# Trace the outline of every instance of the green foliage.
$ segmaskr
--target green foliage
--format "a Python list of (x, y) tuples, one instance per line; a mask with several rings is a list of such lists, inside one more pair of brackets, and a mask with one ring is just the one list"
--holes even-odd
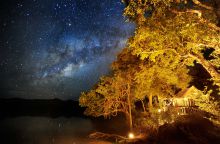
[[(188, 4), (189, 0), (123, 0), (127, 4), (123, 13), (128, 19), (136, 24), (136, 28), (135, 35), (128, 40), (127, 47), (118, 54), (117, 60), (112, 65), (113, 74), (107, 77), (103, 77), (95, 88), (86, 93), (82, 93), (80, 100), (80, 105), (87, 108), (85, 112), (87, 115), (98, 116), (113, 116), (120, 112), (129, 115), (129, 105), (135, 111), (135, 102), (139, 100), (143, 101), (147, 97), (150, 104), (152, 96), (158, 96), (159, 98), (166, 98), (175, 97), (178, 91), (186, 89), (190, 84), (192, 78), (189, 74), (188, 66), (194, 66), (194, 62), (200, 63), (209, 74), (216, 85), (220, 87), (220, 75), (219, 71), (220, 63), (220, 28), (214, 24), (217, 22), (215, 12), (210, 7), (210, 5), (206, 5), (197, 0), (193, 0), (194, 4)], [(202, 97), (192, 96), (198, 103), (199, 108), (214, 114), (213, 107), (217, 107), (218, 103), (208, 100), (202, 94)], [(155, 125), (153, 122), (159, 123), (154, 120), (155, 112), (155, 108), (147, 111), (150, 115), (146, 122), (151, 125)], [(214, 50), (210, 55), (213, 59), (205, 59), (203, 52), (210, 48)]]
[[(187, 87), (190, 80), (190, 78), (187, 74), (187, 72), (186, 68), (180, 68), (176, 70), (173, 70), (167, 67), (165, 68), (161, 67), (157, 65), (153, 65), (152, 67), (147, 68), (144, 66), (142, 66), (140, 71), (135, 74), (136, 85), (135, 94), (137, 98), (144, 99), (147, 95), (151, 94), (152, 95), (156, 95), (160, 97), (171, 97), (175, 96), (175, 95), (179, 89), (183, 89)], [(186, 71), (185, 72), (185, 73), (182, 72)]]
[[(211, 75), (212, 79), (216, 85), (220, 86), (220, 74), (218, 70), (220, 62), (220, 28), (215, 25), (216, 21), (216, 17), (215, 13), (212, 8), (208, 5), (202, 4), (199, 0), (194, 0), (194, 5), (188, 5), (188, 0), (180, 1), (182, 0), (157, 0), (131, 0), (125, 9), (124, 14), (128, 19), (133, 21), (137, 24), (137, 28), (134, 36), (129, 40), (128, 47), (133, 55), (137, 55), (142, 60), (146, 60), (151, 62), (162, 67), (168, 67), (173, 70), (180, 66), (194, 66), (194, 61), (200, 63), (207, 71)], [(203, 52), (210, 48), (215, 50), (211, 53), (212, 59), (207, 60), (203, 56)], [(150, 14), (149, 16), (145, 17), (146, 13)]]
[(96, 116), (94, 117), (102, 116), (106, 117), (115, 116), (120, 112), (124, 113), (129, 116), (129, 108), (130, 102), (129, 104), (127, 100), (130, 93), (130, 83), (131, 85), (130, 79), (128, 76), (122, 73), (118, 73), (120, 74), (116, 74), (112, 77), (102, 77), (98, 85), (92, 90), (86, 93), (82, 93), (79, 100), (81, 106), (86, 107), (87, 107), (85, 114), (87, 115)]

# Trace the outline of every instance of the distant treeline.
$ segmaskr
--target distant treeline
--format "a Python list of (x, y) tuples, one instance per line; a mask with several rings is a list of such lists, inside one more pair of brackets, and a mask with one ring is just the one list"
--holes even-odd
[(84, 109), (80, 107), (77, 101), (70, 100), (64, 101), (58, 99), (46, 100), (31, 100), (14, 98), (12, 99), (0, 99), (0, 118), (14, 117), (27, 116), (35, 116), (50, 117), (54, 118), (59, 117), (73, 117), (78, 116), (76, 117), (81, 117), (85, 116), (83, 114)]

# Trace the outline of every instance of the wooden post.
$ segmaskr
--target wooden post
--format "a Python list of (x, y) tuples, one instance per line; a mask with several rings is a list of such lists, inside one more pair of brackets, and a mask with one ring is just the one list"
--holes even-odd
[(127, 97), (128, 95), (127, 102), (128, 100), (129, 114), (129, 127), (131, 132), (133, 128), (132, 119), (131, 106), (130, 90), (130, 84), (128, 84), (128, 91), (127, 95), (128, 93)]

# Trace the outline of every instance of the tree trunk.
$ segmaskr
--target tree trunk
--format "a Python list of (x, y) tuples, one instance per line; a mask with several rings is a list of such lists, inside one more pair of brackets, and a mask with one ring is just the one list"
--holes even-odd
[(145, 112), (146, 112), (145, 104), (144, 103), (142, 99), (141, 101), (144, 113)]
[(197, 62), (201, 64), (206, 70), (210, 75), (214, 81), (216, 85), (220, 87), (220, 72), (219, 74), (215, 68), (214, 68), (212, 64), (205, 59), (203, 58), (204, 57), (196, 54), (192, 54), (191, 57), (195, 58)]
[(149, 94), (149, 98), (148, 96), (149, 102), (148, 103), (149, 111), (151, 111), (153, 106), (152, 101), (152, 94)]
[(215, 8), (214, 12), (215, 12), (218, 19), (218, 24), (216, 25), (220, 27), (220, 1), (218, 0), (213, 0), (214, 2), (214, 8)]
[(127, 97), (128, 95), (127, 102), (128, 100), (129, 114), (129, 126), (131, 132), (133, 128), (132, 120), (131, 107), (131, 103), (130, 90), (130, 84), (128, 84), (128, 91), (127, 95), (128, 93)]

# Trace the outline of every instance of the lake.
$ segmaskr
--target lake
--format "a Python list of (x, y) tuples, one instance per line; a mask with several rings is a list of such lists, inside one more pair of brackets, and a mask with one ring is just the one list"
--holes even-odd
[(89, 134), (96, 131), (110, 133), (114, 133), (122, 135), (126, 135), (128, 130), (125, 121), (125, 117), (116, 117), (112, 119), (94, 118), (87, 117), (83, 116), (83, 110), (78, 106), (78, 102), (71, 101), (49, 100), (31, 100), (9, 99), (0, 100), (0, 144), (88, 144), (86, 143), (104, 144), (104, 142), (92, 140), (88, 138)]
[(122, 134), (124, 133), (118, 129), (125, 130), (121, 124), (117, 122), (119, 124), (113, 126), (112, 122), (108, 120), (101, 122), (101, 120), (93, 120), (85, 118), (74, 117), (70, 118), (66, 118), (62, 117), (58, 118), (36, 117), (29, 117), (28, 116), (24, 117), (8, 118), (0, 120), (0, 126), (1, 144), (12, 144), (10, 143), (17, 144), (83, 144), (97, 142), (88, 138), (88, 135), (93, 132), (97, 131), (110, 132), (108, 133), (114, 132)]

